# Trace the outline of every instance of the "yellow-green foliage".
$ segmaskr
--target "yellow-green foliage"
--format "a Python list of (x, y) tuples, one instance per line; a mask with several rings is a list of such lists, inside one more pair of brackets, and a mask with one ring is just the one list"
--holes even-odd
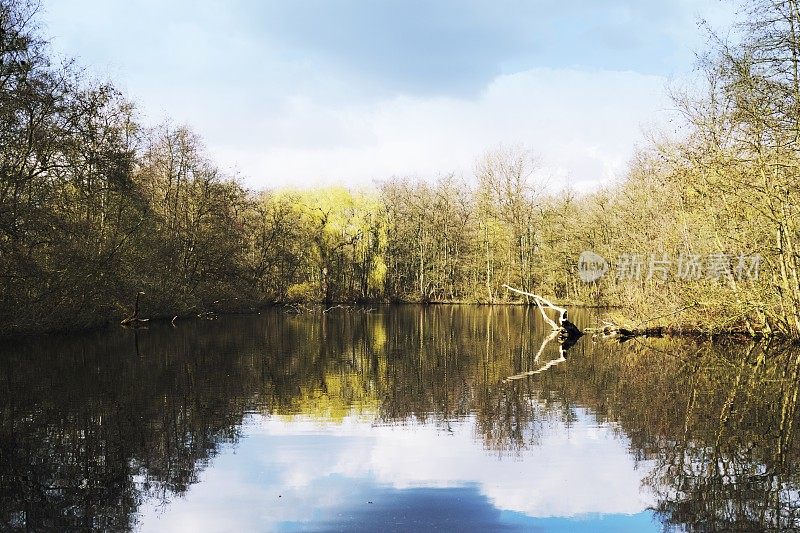
[[(794, 31), (800, 24), (797, 11), (784, 2), (759, 2), (745, 14), (742, 46), (725, 46), (705, 65), (710, 83), (705, 91), (676, 101), (690, 121), (686, 138), (656, 143), (636, 154), (623, 181), (587, 195), (565, 189), (548, 195), (533, 157), (524, 149), (499, 148), (478, 159), (473, 175), (383, 181), (373, 193), (338, 187), (253, 193), (223, 174), (207, 157), (200, 137), (186, 127), (146, 129), (135, 121), (132, 105), (113, 87), (81, 84), (71, 67), (54, 67), (24, 5), (10, 2), (11, 16), (1, 17), (0, 59), (9, 81), (0, 87), (2, 144), (0, 154), (0, 333), (90, 326), (130, 314), (135, 293), (145, 291), (141, 312), (149, 317), (251, 308), (261, 303), (295, 301), (466, 301), (495, 303), (509, 300), (504, 283), (561, 301), (622, 307), (633, 322), (664, 315), (666, 322), (700, 329), (782, 333), (800, 338), (800, 151), (796, 63)], [(617, 279), (615, 268), (620, 254), (679, 257), (681, 253), (759, 255), (763, 260), (759, 279), (647, 279), (646, 266), (639, 279)], [(612, 262), (607, 276), (586, 284), (577, 277), (577, 260), (583, 250), (593, 250)], [(30, 55), (30, 66), (5, 59)], [(29, 109), (40, 109), (42, 116), (30, 117)]]
[(310, 282), (303, 282), (290, 285), (287, 291), (287, 300), (291, 302), (311, 302), (318, 301), (320, 296), (318, 292), (318, 287), (314, 284)]

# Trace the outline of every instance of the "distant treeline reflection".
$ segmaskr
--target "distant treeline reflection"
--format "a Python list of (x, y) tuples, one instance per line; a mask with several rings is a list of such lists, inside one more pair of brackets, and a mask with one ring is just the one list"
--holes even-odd
[[(289, 315), (274, 310), (259, 316), (183, 323), (178, 329), (167, 327), (41, 340), (31, 339), (3, 345), (0, 363), (0, 520), (4, 529), (131, 528), (139, 505), (150, 497), (165, 501), (186, 491), (224, 443), (237, 441), (243, 416), (252, 412), (291, 418), (295, 414), (334, 424), (352, 414), (395, 424), (414, 419), (444, 426), (450, 421), (474, 416), (477, 438), (490, 453), (512, 454), (536, 445), (542, 425), (553, 419), (571, 422), (579, 409), (589, 409), (601, 423), (610, 423), (629, 438), (633, 454), (656, 463), (646, 481), (660, 498), (656, 509), (665, 523), (698, 530), (798, 527), (797, 467), (800, 454), (794, 436), (798, 420), (796, 388), (800, 351), (760, 344), (751, 346), (696, 344), (690, 341), (658, 340), (611, 345), (584, 338), (567, 353), (567, 361), (533, 377), (504, 383), (503, 378), (532, 368), (535, 354), (547, 329), (532, 312), (523, 308), (423, 307), (380, 308), (370, 313), (335, 310), (328, 313)], [(555, 346), (542, 354), (543, 359), (559, 357)], [(590, 317), (576, 314), (579, 325)]]

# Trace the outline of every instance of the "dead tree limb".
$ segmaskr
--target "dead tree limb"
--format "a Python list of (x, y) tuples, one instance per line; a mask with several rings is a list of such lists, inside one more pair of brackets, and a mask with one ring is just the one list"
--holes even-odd
[(599, 335), (605, 339), (616, 339), (622, 342), (637, 337), (662, 337), (665, 333), (670, 334), (675, 334), (662, 326), (646, 327), (645, 328), (639, 327), (645, 324), (681, 313), (689, 309), (696, 307), (699, 303), (693, 303), (667, 313), (657, 316), (645, 319), (632, 326), (625, 327), (608, 320), (603, 320), (600, 328), (587, 328), (585, 333), (591, 333), (596, 336)]
[[(541, 313), (544, 320), (551, 325), (552, 329), (559, 332), (561, 342), (569, 341), (572, 343), (582, 336), (583, 332), (571, 322), (567, 319), (567, 309), (556, 305), (541, 296), (514, 288), (504, 283), (503, 286), (508, 290), (534, 299)], [(558, 324), (545, 314), (545, 307), (555, 310), (559, 313)]]
[(143, 291), (139, 291), (136, 295), (133, 315), (123, 319), (120, 323), (122, 325), (128, 327), (136, 328), (145, 326), (150, 319), (142, 318), (140, 316), (140, 310), (139, 305), (140, 301), (140, 297), (145, 294)]
[[(541, 313), (544, 320), (555, 330), (560, 330), (565, 319), (567, 311), (565, 308), (557, 306), (548, 300), (538, 295), (517, 289), (505, 284), (502, 286), (511, 291), (534, 299)], [(559, 323), (557, 324), (550, 318), (547, 315), (544, 311), (544, 306), (555, 310), (559, 312)]]

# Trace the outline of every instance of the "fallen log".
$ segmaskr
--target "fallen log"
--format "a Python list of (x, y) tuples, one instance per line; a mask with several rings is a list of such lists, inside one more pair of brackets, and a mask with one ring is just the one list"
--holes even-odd
[[(563, 307), (557, 306), (548, 300), (538, 295), (517, 289), (505, 284), (502, 286), (510, 291), (526, 296), (533, 299), (539, 309), (544, 320), (551, 325), (552, 329), (558, 332), (559, 341), (563, 343), (568, 342), (572, 344), (583, 335), (583, 332), (571, 322), (567, 319), (567, 309)], [(547, 316), (544, 310), (545, 307), (557, 311), (559, 314), (557, 323)]]
[(664, 337), (664, 327), (636, 328), (626, 328), (613, 323), (605, 322), (601, 328), (587, 328), (585, 333), (590, 333), (594, 335), (599, 335), (604, 339), (611, 339), (623, 342), (638, 337)]
[(638, 337), (662, 337), (665, 335), (675, 334), (675, 331), (667, 327), (659, 326), (643, 327), (645, 324), (681, 313), (700, 304), (696, 302), (664, 314), (643, 320), (634, 325), (623, 326), (608, 320), (603, 320), (600, 328), (587, 328), (585, 332), (600, 336), (604, 339), (613, 339), (622, 342)]
[(139, 305), (140, 301), (140, 297), (145, 294), (143, 291), (139, 291), (136, 295), (133, 315), (123, 319), (120, 323), (122, 326), (134, 328), (142, 327), (146, 326), (150, 319), (142, 318), (140, 316), (140, 310)]

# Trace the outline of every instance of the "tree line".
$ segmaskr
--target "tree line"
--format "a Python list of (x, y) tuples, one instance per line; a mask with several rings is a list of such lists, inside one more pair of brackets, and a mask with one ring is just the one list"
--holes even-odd
[[(36, 22), (36, 5), (22, 0), (0, 0), (0, 331), (4, 333), (91, 327), (130, 314), (134, 294), (143, 290), (142, 314), (168, 317), (213, 311), (251, 310), (262, 304), (298, 302), (506, 302), (511, 298), (502, 287), (505, 283), (564, 302), (620, 307), (631, 321), (653, 318), (692, 330), (800, 335), (800, 189), (798, 179), (800, 117), (799, 16), (795, 0), (748, 3), (738, 27), (743, 38), (733, 44), (715, 36), (700, 65), (704, 88), (675, 92), (674, 101), (688, 124), (680, 138), (656, 138), (635, 155), (623, 180), (596, 191), (551, 190), (535, 158), (525, 149), (501, 147), (480, 157), (471, 176), (447, 175), (432, 179), (391, 178), (367, 192), (343, 189), (250, 191), (211, 161), (199, 136), (185, 126), (147, 126), (138, 119), (133, 104), (111, 84), (88, 79), (72, 62), (56, 63)], [(580, 253), (589, 249), (607, 260), (608, 273), (588, 283), (581, 279)], [(677, 276), (681, 259), (695, 258), (693, 276)]]

